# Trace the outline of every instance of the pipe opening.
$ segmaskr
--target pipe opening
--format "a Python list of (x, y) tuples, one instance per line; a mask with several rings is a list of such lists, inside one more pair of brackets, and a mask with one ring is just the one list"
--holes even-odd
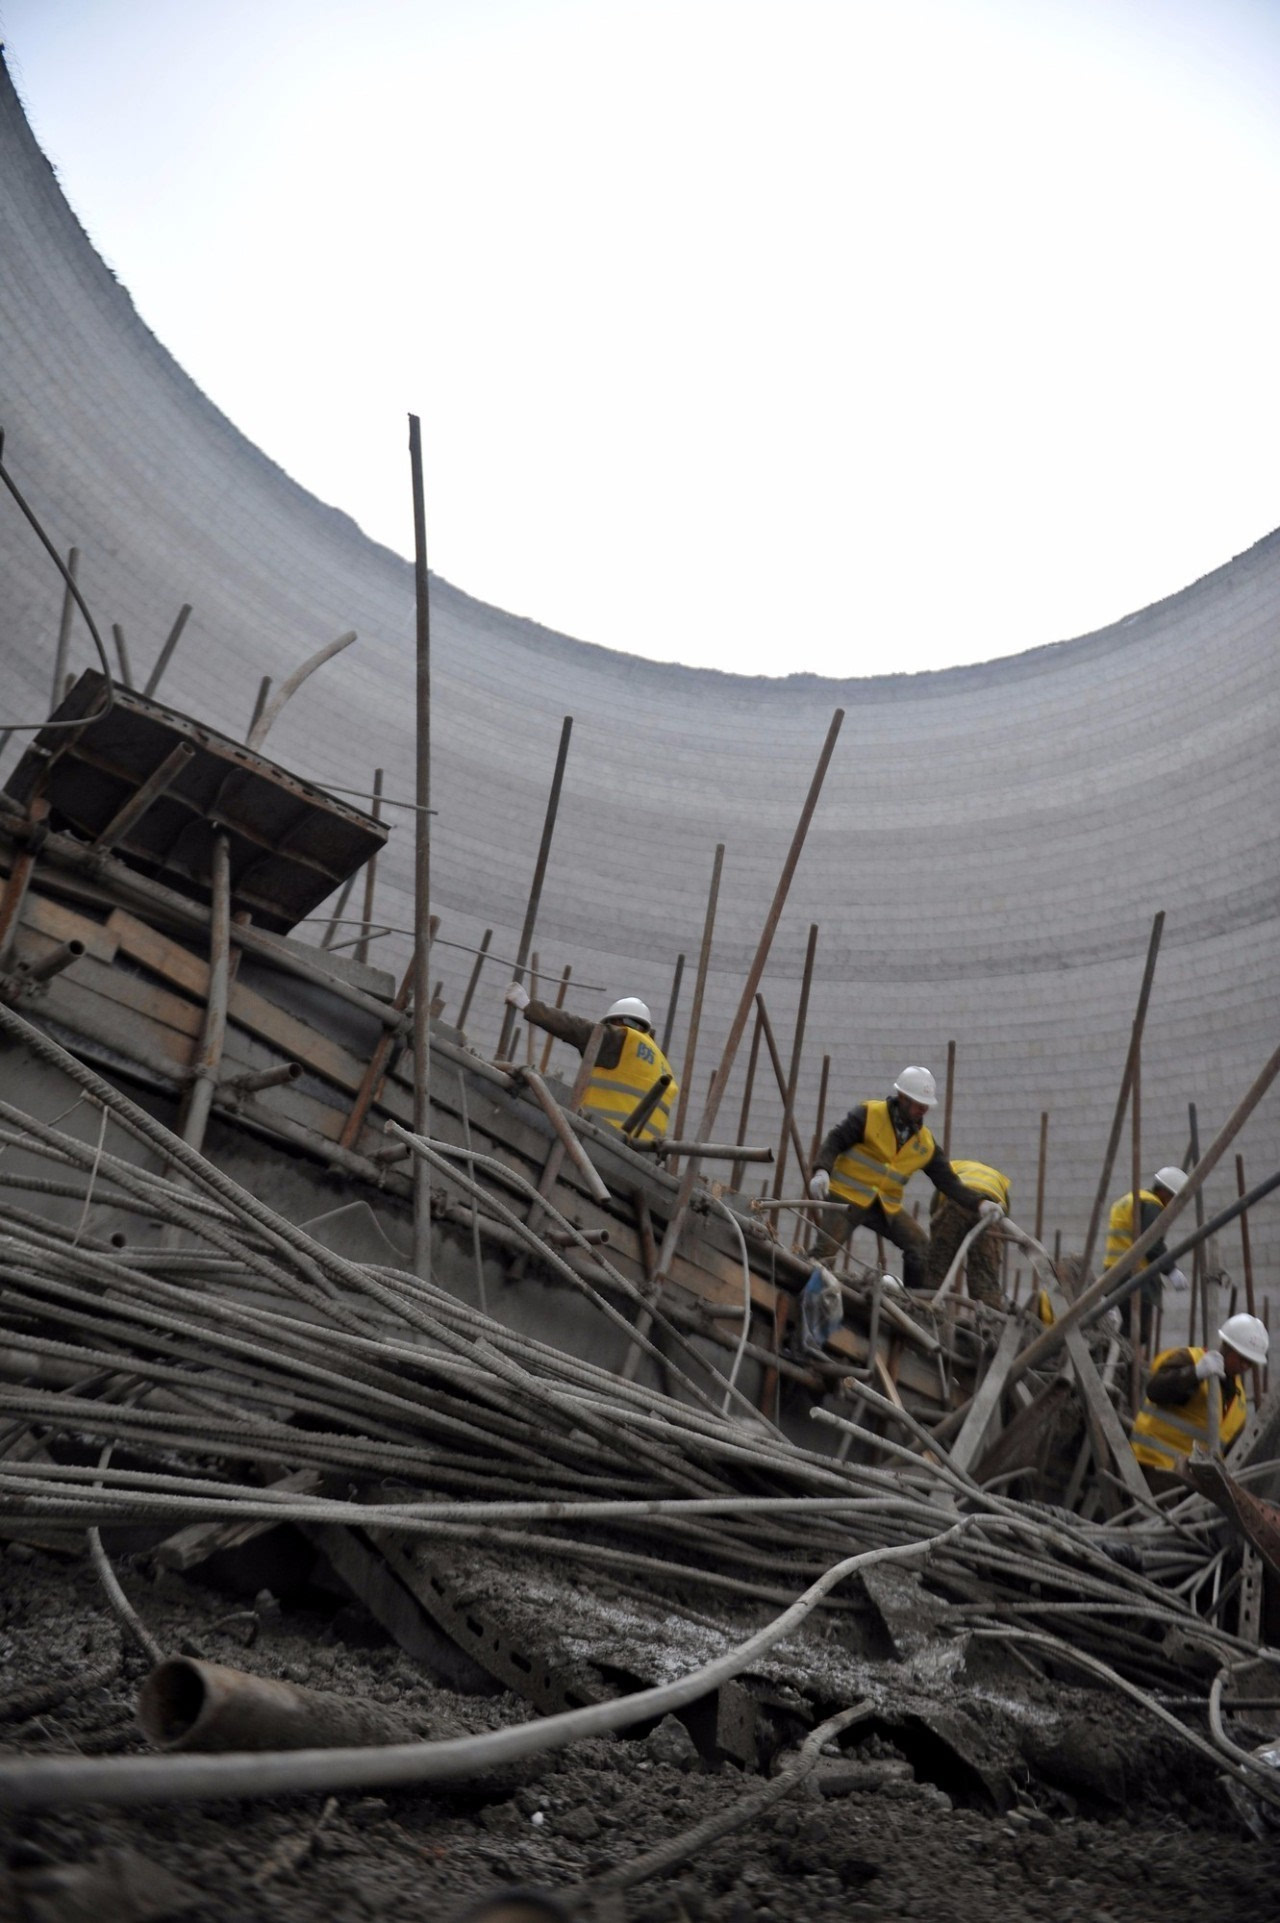
[(205, 1681), (197, 1665), (187, 1658), (178, 1657), (166, 1660), (150, 1673), (141, 1687), (138, 1704), (139, 1721), (149, 1740), (159, 1748), (182, 1741), (195, 1727), (206, 1707), (207, 1693)]

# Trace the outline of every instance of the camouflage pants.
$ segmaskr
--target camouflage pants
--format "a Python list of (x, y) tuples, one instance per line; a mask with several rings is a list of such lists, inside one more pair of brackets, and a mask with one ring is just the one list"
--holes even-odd
[(850, 1207), (838, 1216), (834, 1210), (825, 1211), (818, 1217), (819, 1229), (812, 1252), (818, 1262), (831, 1263), (854, 1230), (865, 1227), (878, 1234), (903, 1253), (903, 1284), (909, 1289), (923, 1288), (928, 1241), (926, 1233), (903, 1208), (894, 1213), (886, 1212), (878, 1198), (866, 1207)]
[[(945, 1278), (963, 1239), (974, 1226), (977, 1218), (973, 1212), (935, 1192), (931, 1208), (929, 1249), (926, 1275), (928, 1288), (936, 1290)], [(1003, 1242), (989, 1230), (971, 1245), (966, 1257), (968, 1294), (974, 1300), (992, 1307), (1002, 1307), (1003, 1297), (1000, 1282), (1000, 1272)]]

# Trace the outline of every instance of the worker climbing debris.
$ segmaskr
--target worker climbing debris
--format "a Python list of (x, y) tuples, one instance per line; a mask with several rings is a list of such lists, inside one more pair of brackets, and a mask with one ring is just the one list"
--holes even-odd
[[(926, 1271), (926, 1285), (935, 1292), (945, 1279), (964, 1239), (983, 1218), (983, 1211), (958, 1200), (937, 1187), (930, 1206), (930, 1227)], [(1000, 1275), (1003, 1243), (990, 1227), (970, 1245), (965, 1260), (968, 1291), (973, 1300), (997, 1309), (1004, 1306)], [(957, 1177), (970, 1191), (994, 1203), (1002, 1216), (1010, 1211), (1011, 1186), (1008, 1178), (994, 1167), (980, 1162), (956, 1158), (951, 1165)], [(986, 1217), (994, 1224), (989, 1210)]]
[(1155, 1358), (1145, 1397), (1134, 1423), (1133, 1450), (1154, 1493), (1185, 1486), (1179, 1470), (1196, 1445), (1214, 1454), (1225, 1453), (1248, 1419), (1248, 1401), (1244, 1378), (1246, 1368), (1263, 1366), (1267, 1359), (1270, 1335), (1258, 1317), (1241, 1312), (1228, 1318), (1218, 1330), (1220, 1349), (1206, 1350), (1195, 1345), (1166, 1350)]
[[(668, 1083), (648, 1116), (635, 1132), (640, 1139), (656, 1140), (664, 1136), (680, 1089), (675, 1075), (656, 1039), (649, 1007), (637, 997), (624, 997), (614, 1002), (602, 1017), (605, 1030), (582, 1102), (582, 1109), (602, 1123), (621, 1130), (628, 1117), (665, 1076)], [(511, 982), (504, 998), (530, 1022), (585, 1054), (596, 1026), (590, 1020), (530, 997), (523, 984)]]
[(975, 1215), (997, 1220), (1004, 1212), (998, 1200), (964, 1184), (924, 1123), (927, 1112), (938, 1100), (935, 1080), (929, 1069), (909, 1065), (898, 1077), (888, 1098), (859, 1103), (828, 1133), (819, 1150), (809, 1186), (811, 1196), (822, 1201), (831, 1195), (850, 1204), (844, 1215), (822, 1222), (823, 1247), (829, 1257), (857, 1228), (868, 1227), (903, 1252), (904, 1283), (908, 1289), (924, 1287), (928, 1236), (902, 1208), (905, 1185), (921, 1169), (939, 1192)]
[[(1172, 1165), (1157, 1169), (1149, 1189), (1139, 1190), (1139, 1218), (1135, 1227), (1133, 1191), (1116, 1199), (1110, 1211), (1105, 1260), (1108, 1269), (1120, 1260), (1140, 1234), (1145, 1232), (1186, 1184), (1186, 1172)], [(1139, 1334), (1144, 1349), (1149, 1346), (1155, 1313), (1161, 1301), (1163, 1289), (1162, 1274), (1166, 1271), (1173, 1289), (1186, 1290), (1188, 1280), (1178, 1267), (1166, 1264), (1163, 1272), (1161, 1266), (1167, 1248), (1162, 1240), (1155, 1243), (1138, 1264), (1142, 1274)], [(1126, 1337), (1132, 1339), (1132, 1295), (1121, 1304), (1121, 1324)]]

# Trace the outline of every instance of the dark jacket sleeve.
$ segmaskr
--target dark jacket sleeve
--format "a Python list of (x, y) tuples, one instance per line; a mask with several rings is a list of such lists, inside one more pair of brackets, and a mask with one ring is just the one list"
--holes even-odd
[[(523, 1012), (527, 1021), (575, 1047), (581, 1053), (585, 1052), (595, 1025), (592, 1021), (532, 998)], [(607, 1070), (616, 1067), (620, 1058), (623, 1044), (623, 1031), (615, 1027), (606, 1027), (597, 1059), (599, 1066)]]
[(842, 1121), (834, 1126), (825, 1137), (814, 1163), (814, 1168), (825, 1170), (830, 1173), (838, 1157), (863, 1140), (866, 1123), (866, 1104), (859, 1104), (849, 1111)]
[(1150, 1377), (1146, 1390), (1147, 1398), (1158, 1407), (1174, 1407), (1187, 1402), (1194, 1396), (1198, 1387), (1194, 1361), (1186, 1348), (1176, 1352)]
[(984, 1200), (988, 1199), (962, 1182), (949, 1161), (940, 1148), (935, 1148), (934, 1154), (925, 1166), (923, 1172), (937, 1190), (949, 1199), (976, 1213)]
[[(1145, 1232), (1158, 1217), (1162, 1210), (1159, 1205), (1143, 1201), (1140, 1206), (1140, 1232)], [(1167, 1245), (1163, 1239), (1159, 1239), (1151, 1248), (1144, 1259), (1147, 1266), (1156, 1267), (1167, 1252)]]

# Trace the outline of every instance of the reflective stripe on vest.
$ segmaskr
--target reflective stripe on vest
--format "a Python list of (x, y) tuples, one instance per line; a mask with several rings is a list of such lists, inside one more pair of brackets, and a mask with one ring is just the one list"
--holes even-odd
[(831, 1172), (830, 1193), (861, 1208), (879, 1199), (886, 1213), (893, 1214), (900, 1210), (906, 1181), (929, 1162), (935, 1151), (935, 1142), (928, 1129), (923, 1126), (899, 1147), (885, 1100), (867, 1102), (863, 1141), (838, 1156)]
[(645, 1123), (636, 1133), (637, 1139), (657, 1139), (665, 1135), (679, 1090), (670, 1065), (654, 1038), (626, 1027), (618, 1064), (612, 1069), (594, 1068), (582, 1101), (582, 1108), (596, 1120), (619, 1129), (653, 1085), (664, 1074), (673, 1074), (670, 1085)]
[(1005, 1213), (1009, 1212), (1011, 1188), (1008, 1178), (992, 1167), (973, 1161), (956, 1159), (951, 1162), (955, 1172), (966, 1186), (996, 1201)]
[[(1135, 1239), (1132, 1192), (1117, 1199), (1110, 1211), (1104, 1266), (1109, 1270), (1130, 1247)], [(1162, 1205), (1154, 1194), (1142, 1189), (1139, 1193), (1140, 1204), (1151, 1203), (1158, 1213)], [(1148, 1266), (1146, 1259), (1140, 1259), (1136, 1267), (1140, 1270)]]
[[(1198, 1382), (1195, 1395), (1175, 1408), (1162, 1407), (1145, 1398), (1133, 1423), (1132, 1451), (1139, 1462), (1158, 1469), (1176, 1469), (1189, 1456), (1194, 1445), (1209, 1446), (1209, 1382)], [(1223, 1452), (1243, 1427), (1247, 1418), (1247, 1399), (1242, 1379), (1229, 1404), (1224, 1399), (1218, 1444)], [(1197, 1364), (1206, 1352), (1203, 1348), (1187, 1347), (1164, 1350), (1153, 1362), (1152, 1375), (1171, 1358), (1184, 1354)]]

